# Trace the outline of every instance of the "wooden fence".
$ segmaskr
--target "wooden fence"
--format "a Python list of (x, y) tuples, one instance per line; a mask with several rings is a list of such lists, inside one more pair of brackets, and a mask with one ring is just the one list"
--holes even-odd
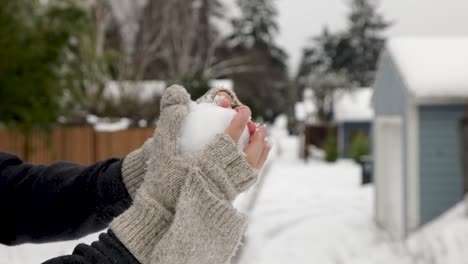
[[(31, 139), (31, 154), (28, 161), (35, 164), (48, 164), (59, 160), (63, 160), (83, 164), (91, 164), (97, 161), (113, 157), (122, 157), (129, 153), (143, 144), (145, 140), (152, 136), (155, 128), (132, 128), (127, 130), (114, 132), (103, 132), (95, 131), (93, 127), (89, 126), (64, 126), (53, 128), (51, 132), (33, 132)], [(22, 156), (23, 140), (22, 135), (15, 131), (4, 128), (0, 128), (0, 151), (7, 152)]]

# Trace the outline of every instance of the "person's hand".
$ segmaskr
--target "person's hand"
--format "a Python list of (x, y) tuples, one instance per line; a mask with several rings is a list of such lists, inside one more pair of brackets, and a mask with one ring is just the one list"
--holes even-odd
[[(231, 97), (231, 95), (224, 90), (222, 90), (217, 92), (214, 98), (214, 102), (219, 106), (225, 108), (232, 108), (233, 100)], [(249, 117), (249, 121), (247, 122), (247, 126), (249, 130), (249, 132), (251, 136), (255, 133), (257, 126), (254, 122), (252, 122)], [(247, 110), (249, 112), (249, 116), (253, 115), (249, 107), (244, 105), (238, 105), (240, 106), (235, 106), (233, 109), (238, 112), (243, 109)]]
[[(250, 120), (251, 114), (252, 114), (250, 108), (244, 105), (233, 108), (237, 111), (237, 115), (234, 117), (229, 126), (225, 131), (236, 143), (238, 141), (246, 125), (248, 127), (251, 137), (251, 141), (245, 150), (247, 162), (253, 167), (259, 170), (262, 168), (268, 156), (272, 146), (271, 141), (266, 139), (266, 126), (258, 126)], [(214, 100), (217, 105), (226, 108), (231, 108), (232, 100), (231, 96), (226, 91), (220, 91), (216, 93)]]
[[(177, 145), (179, 132), (191, 104), (190, 96), (182, 86), (172, 86), (166, 89), (161, 100), (161, 112), (153, 138), (153, 142), (144, 181), (138, 189), (131, 207), (111, 223), (111, 229), (119, 239), (141, 263), (149, 263), (156, 258), (156, 263), (225, 263), (235, 248), (245, 228), (245, 220), (232, 205), (232, 201), (256, 182), (258, 175), (257, 168), (261, 167), (263, 161), (262, 155), (265, 144), (265, 128), (259, 128), (246, 149), (246, 153), (240, 150), (236, 142), (250, 117), (250, 111), (241, 107), (224, 133), (219, 133), (204, 149), (189, 154), (179, 155)], [(192, 252), (204, 252), (209, 255), (210, 262), (206, 262), (206, 255), (194, 254)], [(220, 256), (216, 258), (212, 257), (213, 252), (219, 252)], [(194, 240), (194, 245), (188, 243)]]

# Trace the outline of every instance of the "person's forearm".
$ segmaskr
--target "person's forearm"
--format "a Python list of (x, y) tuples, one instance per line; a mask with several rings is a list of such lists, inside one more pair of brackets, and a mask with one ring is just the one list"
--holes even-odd
[(65, 162), (59, 162), (49, 165), (33, 165), (24, 162), (16, 156), (5, 153), (0, 153), (0, 201), (4, 205), (2, 213), (0, 229), (0, 243), (12, 245), (28, 242), (44, 242), (78, 238), (85, 235), (105, 228), (113, 218), (127, 209), (130, 205), (131, 199), (122, 181), (121, 172), (122, 161), (118, 159), (109, 159), (90, 166), (86, 166)]

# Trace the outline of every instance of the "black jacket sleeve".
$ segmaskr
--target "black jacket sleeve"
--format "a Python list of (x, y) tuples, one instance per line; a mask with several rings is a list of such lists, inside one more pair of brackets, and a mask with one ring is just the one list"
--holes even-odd
[(106, 227), (114, 217), (126, 210), (131, 205), (131, 199), (122, 180), (121, 171), (122, 159), (109, 159), (90, 166), (84, 166), (67, 162), (59, 162), (49, 165), (34, 165), (24, 162), (14, 155), (0, 152), (0, 200), (2, 213), (0, 219), (0, 243), (8, 245), (14, 245), (27, 242), (45, 242), (72, 239), (78, 238)]
[(44, 264), (90, 264), (94, 263), (105, 264), (139, 264), (138, 260), (132, 255), (110, 230), (107, 231), (109, 232), (100, 234), (98, 241), (94, 242), (90, 245), (80, 244), (75, 248), (72, 255), (62, 256), (44, 262)]

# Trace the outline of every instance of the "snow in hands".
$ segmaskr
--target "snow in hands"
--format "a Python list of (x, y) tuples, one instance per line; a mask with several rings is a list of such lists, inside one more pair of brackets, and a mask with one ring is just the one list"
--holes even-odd
[[(191, 153), (202, 149), (214, 139), (217, 134), (224, 132), (237, 112), (233, 109), (229, 108), (225, 108), (218, 105), (223, 98), (216, 96), (214, 102), (202, 103), (198, 103), (192, 102), (189, 107), (189, 112), (182, 125), (181, 132), (179, 138), (179, 146), (178, 144), (179, 153), (184, 154)], [(248, 145), (250, 138), (249, 130), (246, 126), (238, 142), (240, 149), (244, 149)]]

